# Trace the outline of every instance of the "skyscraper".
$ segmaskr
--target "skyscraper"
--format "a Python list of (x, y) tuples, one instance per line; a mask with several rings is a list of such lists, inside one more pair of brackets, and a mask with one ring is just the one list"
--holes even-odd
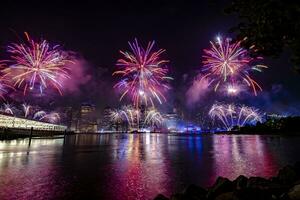
[(79, 127), (79, 131), (84, 133), (93, 132), (97, 132), (98, 128), (97, 126), (96, 113), (96, 109), (95, 105), (87, 103), (82, 103), (80, 109), (80, 114)]

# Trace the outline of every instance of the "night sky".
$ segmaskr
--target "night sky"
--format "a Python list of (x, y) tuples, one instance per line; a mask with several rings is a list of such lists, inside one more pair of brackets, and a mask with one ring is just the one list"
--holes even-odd
[[(86, 0), (79, 3), (75, 1), (9, 1), (1, 2), (0, 12), (1, 22), (0, 40), (2, 59), (5, 59), (5, 48), (10, 42), (17, 41), (24, 31), (29, 32), (32, 37), (37, 38), (41, 37), (55, 43), (62, 44), (65, 50), (77, 52), (84, 67), (80, 73), (83, 80), (78, 80), (77, 89), (65, 93), (65, 97), (53, 96), (31, 101), (44, 102), (51, 101), (53, 105), (78, 105), (82, 102), (90, 102), (96, 104), (100, 110), (106, 106), (118, 106), (118, 95), (111, 89), (116, 80), (111, 75), (115, 68), (115, 63), (120, 56), (119, 49), (128, 50), (127, 41), (131, 41), (137, 38), (145, 46), (149, 40), (156, 40), (156, 48), (163, 48), (167, 50), (164, 58), (170, 60), (171, 75), (174, 79), (168, 102), (164, 109), (169, 109), (175, 104), (190, 112), (209, 106), (216, 100), (229, 100), (216, 94), (207, 94), (200, 99), (198, 103), (191, 105), (186, 104), (186, 93), (193, 80), (200, 70), (203, 48), (209, 47), (209, 42), (218, 34), (234, 37), (228, 30), (239, 22), (236, 16), (223, 14), (223, 9), (231, 2), (223, 1), (176, 1), (172, 0), (136, 1), (109, 1), (103, 2)], [(300, 75), (293, 71), (292, 65), (289, 61), (289, 53), (287, 49), (280, 58), (266, 58), (265, 62), (270, 68), (254, 77), (263, 85), (264, 91), (257, 96), (247, 95), (236, 97), (234, 101), (258, 107), (263, 111), (294, 114), (298, 114), (300, 110), (298, 103), (300, 96)]]

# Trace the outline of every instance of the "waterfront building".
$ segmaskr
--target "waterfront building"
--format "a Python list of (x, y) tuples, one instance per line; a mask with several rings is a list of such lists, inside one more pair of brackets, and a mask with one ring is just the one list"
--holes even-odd
[(110, 115), (111, 109), (110, 107), (105, 107), (103, 111), (100, 119), (99, 120), (99, 131), (103, 132), (107, 131), (111, 131), (113, 126), (112, 122), (111, 121)]
[(79, 127), (78, 127), (80, 132), (86, 133), (89, 132), (97, 132), (98, 129), (96, 117), (96, 109), (95, 105), (87, 103), (83, 103), (80, 108), (80, 112)]
[(59, 113), (63, 113), (61, 115), (61, 123), (67, 126), (69, 131), (70, 130), (71, 130), (73, 114), (73, 108), (70, 106), (66, 106), (68, 107), (64, 107), (60, 109), (62, 111)]
[(163, 117), (164, 121), (163, 126), (167, 128), (168, 131), (177, 131), (179, 130), (179, 126), (180, 118), (177, 113), (171, 112), (170, 113), (164, 114)]
[(79, 110), (75, 109), (77, 110), (73, 110), (72, 112), (72, 116), (70, 130), (74, 132), (79, 132), (79, 120), (80, 118), (79, 113), (80, 115)]
[(29, 129), (33, 128), (34, 130), (38, 130), (57, 131), (64, 131), (68, 128), (66, 126), (50, 123), (42, 122), (34, 120), (30, 120), (25, 118), (17, 117), (5, 114), (0, 114), (0, 128), (8, 128), (25, 129)]

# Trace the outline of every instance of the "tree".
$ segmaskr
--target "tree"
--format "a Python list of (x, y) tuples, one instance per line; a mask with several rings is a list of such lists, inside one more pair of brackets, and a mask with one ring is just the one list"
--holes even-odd
[(248, 37), (245, 43), (246, 48), (254, 44), (257, 49), (257, 54), (274, 57), (278, 57), (287, 46), (292, 52), (292, 61), (296, 70), (300, 72), (300, 1), (284, 0), (232, 0), (231, 5), (225, 9), (225, 12), (231, 14), (237, 14), (241, 22), (230, 30), (238, 34), (238, 38)]

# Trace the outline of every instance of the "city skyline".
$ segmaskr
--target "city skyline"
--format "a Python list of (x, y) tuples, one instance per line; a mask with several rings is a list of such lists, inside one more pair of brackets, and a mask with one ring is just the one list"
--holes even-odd
[(24, 199), (41, 200), (47, 199), (170, 200), (220, 200), (224, 199), (255, 200), (275, 199), (288, 200), (300, 199), (300, 125), (300, 1), (278, 0), (123, 0), (95, 1), (43, 0), (1, 1), (0, 15), (0, 200)]
[[(117, 108), (125, 104), (130, 104), (129, 97), (120, 103), (119, 99), (120, 95), (112, 89), (117, 82), (116, 77), (110, 76), (116, 69), (117, 60), (120, 56), (119, 50), (124, 50), (128, 49), (127, 41), (132, 41), (137, 37), (144, 47), (149, 41), (156, 40), (155, 49), (166, 49), (164, 58), (170, 61), (168, 65), (170, 72), (170, 76), (174, 78), (170, 83), (172, 89), (167, 94), (168, 101), (161, 107), (157, 107), (164, 112), (170, 112), (174, 107), (180, 107), (191, 118), (204, 109), (208, 110), (217, 101), (233, 101), (258, 108), (264, 112), (297, 115), (299, 111), (298, 101), (299, 97), (298, 88), (298, 75), (294, 73), (292, 65), (289, 61), (288, 53), (283, 53), (280, 58), (274, 58), (264, 57), (264, 62), (269, 67), (264, 73), (255, 75), (262, 84), (264, 91), (258, 93), (256, 97), (247, 93), (234, 98), (228, 97), (209, 91), (205, 91), (205, 96), (201, 93), (196, 95), (195, 100), (190, 101), (190, 93), (194, 93), (194, 81), (201, 70), (203, 59), (203, 49), (210, 47), (209, 41), (213, 41), (218, 36), (235, 38), (234, 34), (228, 32), (230, 28), (237, 24), (236, 17), (232, 15), (224, 15), (223, 10), (228, 4), (224, 2), (207, 2), (201, 3), (189, 2), (180, 7), (181, 3), (164, 1), (157, 10), (157, 1), (146, 6), (134, 1), (125, 5), (127, 9), (122, 10), (119, 14), (125, 16), (132, 23), (124, 23), (128, 21), (111, 16), (110, 13), (119, 12), (120, 7), (114, 10), (114, 4), (104, 3), (98, 12), (88, 12), (93, 6), (93, 2), (88, 2), (82, 6), (76, 3), (72, 4), (62, 3), (60, 7), (48, 4), (48, 10), (57, 12), (62, 18), (58, 21), (46, 12), (38, 11), (41, 18), (37, 19), (28, 11), (32, 9), (29, 4), (24, 5), (24, 9), (17, 8), (20, 13), (27, 11), (24, 20), (29, 21), (25, 25), (16, 18), (10, 17), (8, 21), (2, 22), (2, 27), (6, 27), (2, 33), (0, 43), (5, 47), (1, 49), (1, 58), (6, 59), (5, 46), (11, 42), (15, 42), (23, 38), (23, 32), (27, 31), (35, 40), (42, 39), (59, 44), (74, 55), (78, 64), (74, 77), (75, 81), (70, 84), (62, 97), (60, 95), (49, 93), (45, 98), (32, 95), (19, 98), (19, 103), (28, 102), (39, 105), (48, 109), (55, 109), (59, 107), (70, 106), (79, 108), (82, 102), (89, 102), (95, 104), (99, 112), (108, 106)], [(54, 27), (60, 27), (66, 24), (65, 33), (57, 33)], [(212, 20), (208, 23), (201, 16), (213, 15)], [(108, 37), (108, 34), (115, 34), (121, 32), (121, 37)], [(7, 3), (7, 10), (14, 9), (16, 5)], [(109, 28), (102, 30), (101, 21)], [(6, 100), (16, 99), (13, 93)], [(76, 24), (71, 22), (72, 17), (78, 19)], [(3, 11), (0, 15), (7, 16), (7, 11)], [(79, 15), (78, 10), (82, 10), (85, 15)], [(190, 19), (196, 16), (199, 21)], [(123, 24), (121, 29), (116, 27)], [(153, 28), (146, 24), (153, 24)], [(191, 32), (192, 36), (186, 37)], [(165, 23), (169, 19), (171, 23)]]

